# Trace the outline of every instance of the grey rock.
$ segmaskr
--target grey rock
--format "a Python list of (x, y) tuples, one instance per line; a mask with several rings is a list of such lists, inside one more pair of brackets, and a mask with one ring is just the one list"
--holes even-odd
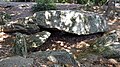
[(101, 60), (99, 59), (104, 59), (99, 55), (90, 54), (90, 55), (87, 56), (87, 57), (80, 59), (80, 67), (106, 67), (106, 66), (102, 64), (96, 63), (94, 62)]
[[(10, 28), (10, 24), (12, 29), (13, 28), (15, 30), (20, 30), (18, 29), (23, 30), (31, 29), (35, 30), (40, 28), (35, 24), (34, 24), (33, 20), (35, 20), (31, 17), (33, 16), (30, 16), (28, 17), (23, 18), (25, 17), (21, 18), (20, 18), (14, 21), (9, 22), (9, 24), (7, 24)], [(14, 22), (14, 23), (13, 24), (13, 22)]]
[(119, 41), (118, 40), (118, 36), (115, 30), (111, 31), (107, 33), (100, 38), (99, 38), (95, 41), (94, 45), (105, 46), (109, 46), (115, 42)]
[(16, 33), (16, 36), (14, 40), (13, 41), (14, 45), (12, 49), (13, 49), (13, 53), (16, 55), (18, 55), (26, 57), (27, 53), (27, 45), (25, 36), (27, 35), (25, 35), (20, 33)]
[(103, 53), (102, 55), (107, 58), (116, 58), (120, 59), (120, 43), (118, 44), (113, 44), (110, 46), (108, 47), (111, 49), (104, 52)]
[(3, 32), (9, 32), (7, 33), (12, 32), (12, 33), (19, 32), (25, 34), (32, 34), (36, 33), (40, 31), (40, 28), (34, 23), (33, 22), (34, 19), (32, 17), (28, 17), (26, 18), (21, 18), (14, 20), (16, 21), (11, 21), (4, 25), (1, 25), (0, 28), (1, 26), (0, 31)]
[[(57, 67), (57, 66), (60, 67), (61, 65), (66, 65), (66, 64), (71, 66), (78, 67), (78, 65), (75, 59), (73, 58), (73, 56), (67, 52), (63, 50), (57, 50), (57, 51), (42, 51), (42, 52), (36, 52), (29, 55), (30, 58), (36, 58), (36, 60), (34, 61), (35, 65), (38, 65), (41, 66), (41, 65), (51, 66), (52, 65)], [(56, 63), (57, 65), (55, 65)], [(51, 62), (49, 63), (49, 62)], [(51, 64), (50, 64), (51, 63)]]
[(45, 44), (45, 41), (49, 38), (50, 34), (49, 32), (43, 31), (44, 32), (40, 32), (33, 35), (25, 35), (20, 33), (16, 33), (16, 39), (15, 37), (14, 42), (15, 46), (14, 44), (13, 49), (14, 54), (24, 56), (28, 55), (27, 54), (27, 49), (30, 49), (32, 47), (37, 47), (43, 45), (44, 42)]
[(80, 8), (81, 8), (85, 5), (75, 4), (66, 4), (60, 3), (56, 3), (56, 9), (61, 10), (80, 10)]
[(48, 11), (41, 11), (34, 14), (34, 16), (38, 25), (43, 26), (47, 28), (57, 28), (57, 29), (65, 31), (70, 33), (79, 34), (77, 35), (86, 34), (90, 34), (95, 33), (108, 31), (108, 25), (105, 19), (101, 16), (97, 14), (90, 12), (85, 12), (77, 10), (52, 10)]
[[(97, 41), (93, 44), (100, 47), (98, 48), (103, 47), (105, 51), (104, 50), (102, 54), (104, 57), (111, 58), (120, 58), (120, 43), (119, 38), (120, 34), (119, 36), (120, 30), (115, 30), (111, 31), (106, 34), (100, 38), (96, 40)], [(107, 47), (107, 48), (106, 49), (106, 47)]]
[[(37, 33), (32, 35), (29, 35), (25, 38), (28, 40), (26, 40), (29, 46), (33, 47), (37, 46), (35, 47), (40, 46), (44, 43), (45, 43), (46, 40), (50, 37), (51, 33), (44, 31), (40, 32)], [(31, 45), (30, 46), (30, 44), (31, 44)]]
[(18, 56), (12, 56), (14, 57), (10, 57), (3, 59), (0, 60), (0, 67), (31, 67), (31, 66), (33, 63), (33, 59), (31, 58), (25, 58)]

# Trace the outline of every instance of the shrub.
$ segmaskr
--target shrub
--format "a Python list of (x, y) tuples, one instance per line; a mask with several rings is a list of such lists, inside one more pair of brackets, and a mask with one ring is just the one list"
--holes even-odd
[(37, 0), (36, 2), (38, 3), (32, 7), (32, 11), (35, 12), (48, 10), (55, 10), (56, 8), (56, 6), (54, 2), (56, 1), (53, 0)]
[(80, 4), (87, 4), (88, 2), (89, 1), (93, 3), (95, 5), (104, 5), (102, 4), (106, 3), (107, 0), (77, 0), (77, 3)]
[(80, 4), (85, 4), (89, 1), (87, 0), (77, 0), (77, 3)]
[(38, 4), (45, 3), (43, 4), (48, 3), (46, 4), (51, 3), (55, 3), (55, 1), (53, 0), (36, 0), (36, 1)]
[(32, 11), (35, 12), (48, 10), (55, 10), (56, 8), (57, 7), (53, 4), (45, 4), (41, 3), (43, 4), (37, 4), (32, 7)]
[(0, 12), (0, 25), (4, 25), (7, 24), (7, 23), (11, 18), (10, 14), (4, 12)]

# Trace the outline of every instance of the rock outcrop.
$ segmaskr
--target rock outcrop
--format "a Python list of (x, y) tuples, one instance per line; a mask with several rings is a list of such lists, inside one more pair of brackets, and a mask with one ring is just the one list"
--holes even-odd
[(47, 51), (37, 52), (33, 53), (28, 56), (30, 58), (34, 58), (34, 63), (35, 67), (38, 66), (36, 67), (40, 66), (44, 66), (43, 65), (46, 67), (48, 66), (49, 67), (56, 67), (67, 66), (68, 64), (68, 67), (73, 67), (71, 66), (76, 67), (78, 67), (78, 64), (71, 54), (70, 54), (67, 52), (63, 50), (59, 50), (55, 51)]
[(18, 56), (12, 56), (14, 57), (10, 57), (3, 59), (0, 60), (0, 67), (31, 67), (31, 66), (33, 63), (33, 59), (31, 58), (25, 58)]
[(45, 42), (49, 37), (51, 34), (49, 32), (43, 31), (44, 32), (40, 32), (33, 35), (27, 35), (19, 33), (16, 33), (16, 36), (14, 40), (14, 45), (13, 50), (14, 54), (24, 56), (25, 55), (26, 56), (28, 51), (26, 50), (31, 48), (34, 47), (35, 48), (44, 44), (42, 43), (46, 43)]
[(65, 31), (66, 32), (72, 33), (80, 35), (84, 34), (87, 35), (85, 34), (90, 34), (95, 33), (108, 31), (108, 26), (106, 20), (101, 16), (97, 14), (89, 12), (84, 12), (77, 10), (51, 10), (49, 11), (41, 11), (34, 14), (37, 24), (46, 28), (54, 28)]
[(102, 49), (103, 51), (102, 54), (103, 56), (107, 58), (120, 58), (120, 39), (119, 41), (120, 36), (119, 38), (120, 30), (114, 30), (106, 34), (100, 38), (96, 39), (96, 42), (93, 44), (99, 49), (103, 48)]
[(47, 51), (37, 52), (27, 55), (26, 58), (18, 56), (8, 57), (0, 60), (0, 67), (61, 67), (65, 66), (70, 67), (78, 67), (78, 63), (77, 62), (73, 57), (72, 55), (67, 52), (62, 50), (57, 50), (59, 51)]

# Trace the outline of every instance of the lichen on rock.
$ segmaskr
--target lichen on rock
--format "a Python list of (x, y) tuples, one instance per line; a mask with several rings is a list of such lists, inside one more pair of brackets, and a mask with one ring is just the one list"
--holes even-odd
[(85, 34), (83, 35), (95, 33), (108, 31), (108, 27), (109, 28), (105, 19), (100, 15), (90, 12), (85, 12), (77, 10), (50, 10), (48, 11), (41, 11), (34, 14), (34, 16), (38, 25), (43, 26), (47, 28), (54, 28), (65, 31), (66, 32), (67, 32), (80, 35)]

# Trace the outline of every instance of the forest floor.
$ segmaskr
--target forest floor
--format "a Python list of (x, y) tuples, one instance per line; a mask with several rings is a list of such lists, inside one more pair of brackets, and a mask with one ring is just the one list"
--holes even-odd
[[(60, 33), (56, 33), (52, 34), (49, 38), (44, 44), (43, 46), (42, 46), (38, 49), (37, 50), (47, 51), (48, 50), (58, 50), (65, 49), (66, 51), (72, 48), (76, 48), (71, 50), (75, 56), (76, 57), (79, 59), (77, 59), (80, 63), (86, 64), (90, 64), (94, 65), (90, 67), (102, 67), (103, 64), (106, 67), (120, 67), (120, 59), (108, 58), (110, 59), (106, 58), (105, 58), (100, 55), (90, 55), (85, 61), (84, 58), (81, 62), (81, 60), (78, 60), (82, 58), (83, 57), (80, 57), (78, 58), (79, 55), (81, 55), (82, 51), (84, 54), (85, 52), (88, 53), (87, 50), (90, 48), (86, 48), (85, 45), (86, 43), (90, 44), (88, 43), (92, 43), (92, 41), (99, 37), (100, 37), (104, 34), (103, 33), (95, 34), (87, 36), (78, 36), (70, 34), (68, 35), (64, 34), (66, 35), (61, 35)], [(11, 49), (13, 45), (11, 42), (12, 38), (10, 37), (12, 36), (3, 32), (1, 32), (0, 35), (0, 59), (10, 56), (12, 56)], [(13, 14), (13, 16), (16, 16), (12, 18), (14, 19), (13, 20), (18, 18), (19, 17), (29, 16), (33, 14), (31, 12), (30, 14), (29, 8), (25, 10), (22, 10), (22, 11), (18, 9), (14, 8), (10, 9), (12, 8), (6, 7), (0, 7), (0, 12), (5, 11), (5, 12)], [(112, 19), (114, 20), (109, 20), (108, 23), (110, 27), (110, 30), (113, 30), (120, 29), (120, 19)]]

